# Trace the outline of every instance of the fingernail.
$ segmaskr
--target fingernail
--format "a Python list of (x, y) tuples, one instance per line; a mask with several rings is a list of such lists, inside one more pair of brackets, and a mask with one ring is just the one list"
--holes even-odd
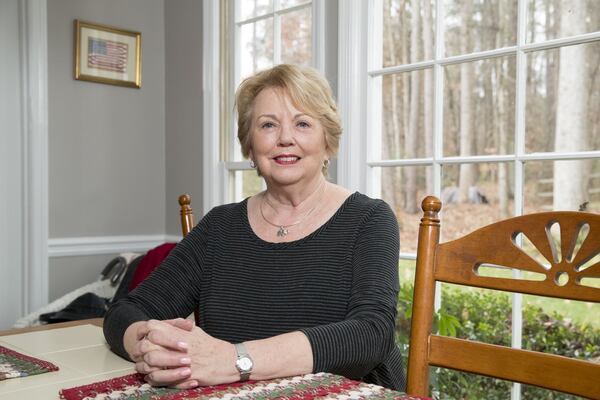
[(198, 382), (196, 381), (191, 381), (188, 383), (188, 387), (190, 388), (194, 388), (198, 386)]
[(186, 349), (188, 348), (188, 344), (185, 342), (177, 342), (177, 345), (179, 348)]
[(180, 361), (181, 364), (191, 364), (191, 358), (185, 357), (183, 358), (181, 358)]
[(182, 370), (181, 370), (179, 374), (182, 376), (189, 376), (187, 375), (191, 374), (191, 370), (190, 368), (186, 368)]

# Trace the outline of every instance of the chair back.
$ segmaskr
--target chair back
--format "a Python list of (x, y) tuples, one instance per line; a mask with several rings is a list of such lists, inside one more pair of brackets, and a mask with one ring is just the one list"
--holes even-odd
[[(419, 229), (411, 330), (407, 393), (424, 396), (429, 392), (429, 366), (437, 366), (532, 385), (594, 399), (600, 399), (600, 364), (587, 360), (574, 359), (558, 355), (518, 349), (432, 334), (432, 326), (436, 281), (475, 287), (599, 303), (600, 295), (600, 215), (583, 212), (549, 212), (526, 215), (503, 220), (484, 227), (458, 239), (439, 244), (440, 226), (439, 213), (443, 204), (436, 197), (428, 196), (422, 202), (423, 217)], [(522, 271), (522, 278), (496, 277), (483, 272), (489, 268), (505, 267)]]
[[(195, 226), (194, 221), (194, 217), (193, 210), (191, 206), (191, 196), (187, 193), (179, 196), (178, 200), (180, 207), (180, 217), (182, 233), (183, 237), (187, 236), (187, 235), (193, 228)], [(199, 310), (197, 307), (194, 311), (194, 319), (197, 326), (199, 322)]]

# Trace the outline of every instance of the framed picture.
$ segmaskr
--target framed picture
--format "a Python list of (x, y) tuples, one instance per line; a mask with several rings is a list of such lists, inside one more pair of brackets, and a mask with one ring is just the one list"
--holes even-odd
[(75, 64), (74, 69), (75, 79), (137, 88), (141, 88), (141, 33), (129, 31), (112, 27), (75, 20)]

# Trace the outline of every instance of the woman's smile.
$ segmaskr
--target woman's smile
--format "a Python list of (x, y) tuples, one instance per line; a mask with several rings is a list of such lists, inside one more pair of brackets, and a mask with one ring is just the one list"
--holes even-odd
[(273, 158), (274, 161), (279, 165), (284, 165), (282, 166), (289, 165), (293, 165), (297, 163), (301, 158), (295, 155), (287, 154), (282, 154)]

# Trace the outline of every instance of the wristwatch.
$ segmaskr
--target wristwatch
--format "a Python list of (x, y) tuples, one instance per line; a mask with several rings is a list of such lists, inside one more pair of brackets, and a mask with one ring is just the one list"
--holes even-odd
[(237, 353), (236, 367), (240, 374), (240, 381), (245, 381), (249, 379), (254, 364), (252, 359), (248, 353), (243, 343), (238, 343), (234, 345)]

